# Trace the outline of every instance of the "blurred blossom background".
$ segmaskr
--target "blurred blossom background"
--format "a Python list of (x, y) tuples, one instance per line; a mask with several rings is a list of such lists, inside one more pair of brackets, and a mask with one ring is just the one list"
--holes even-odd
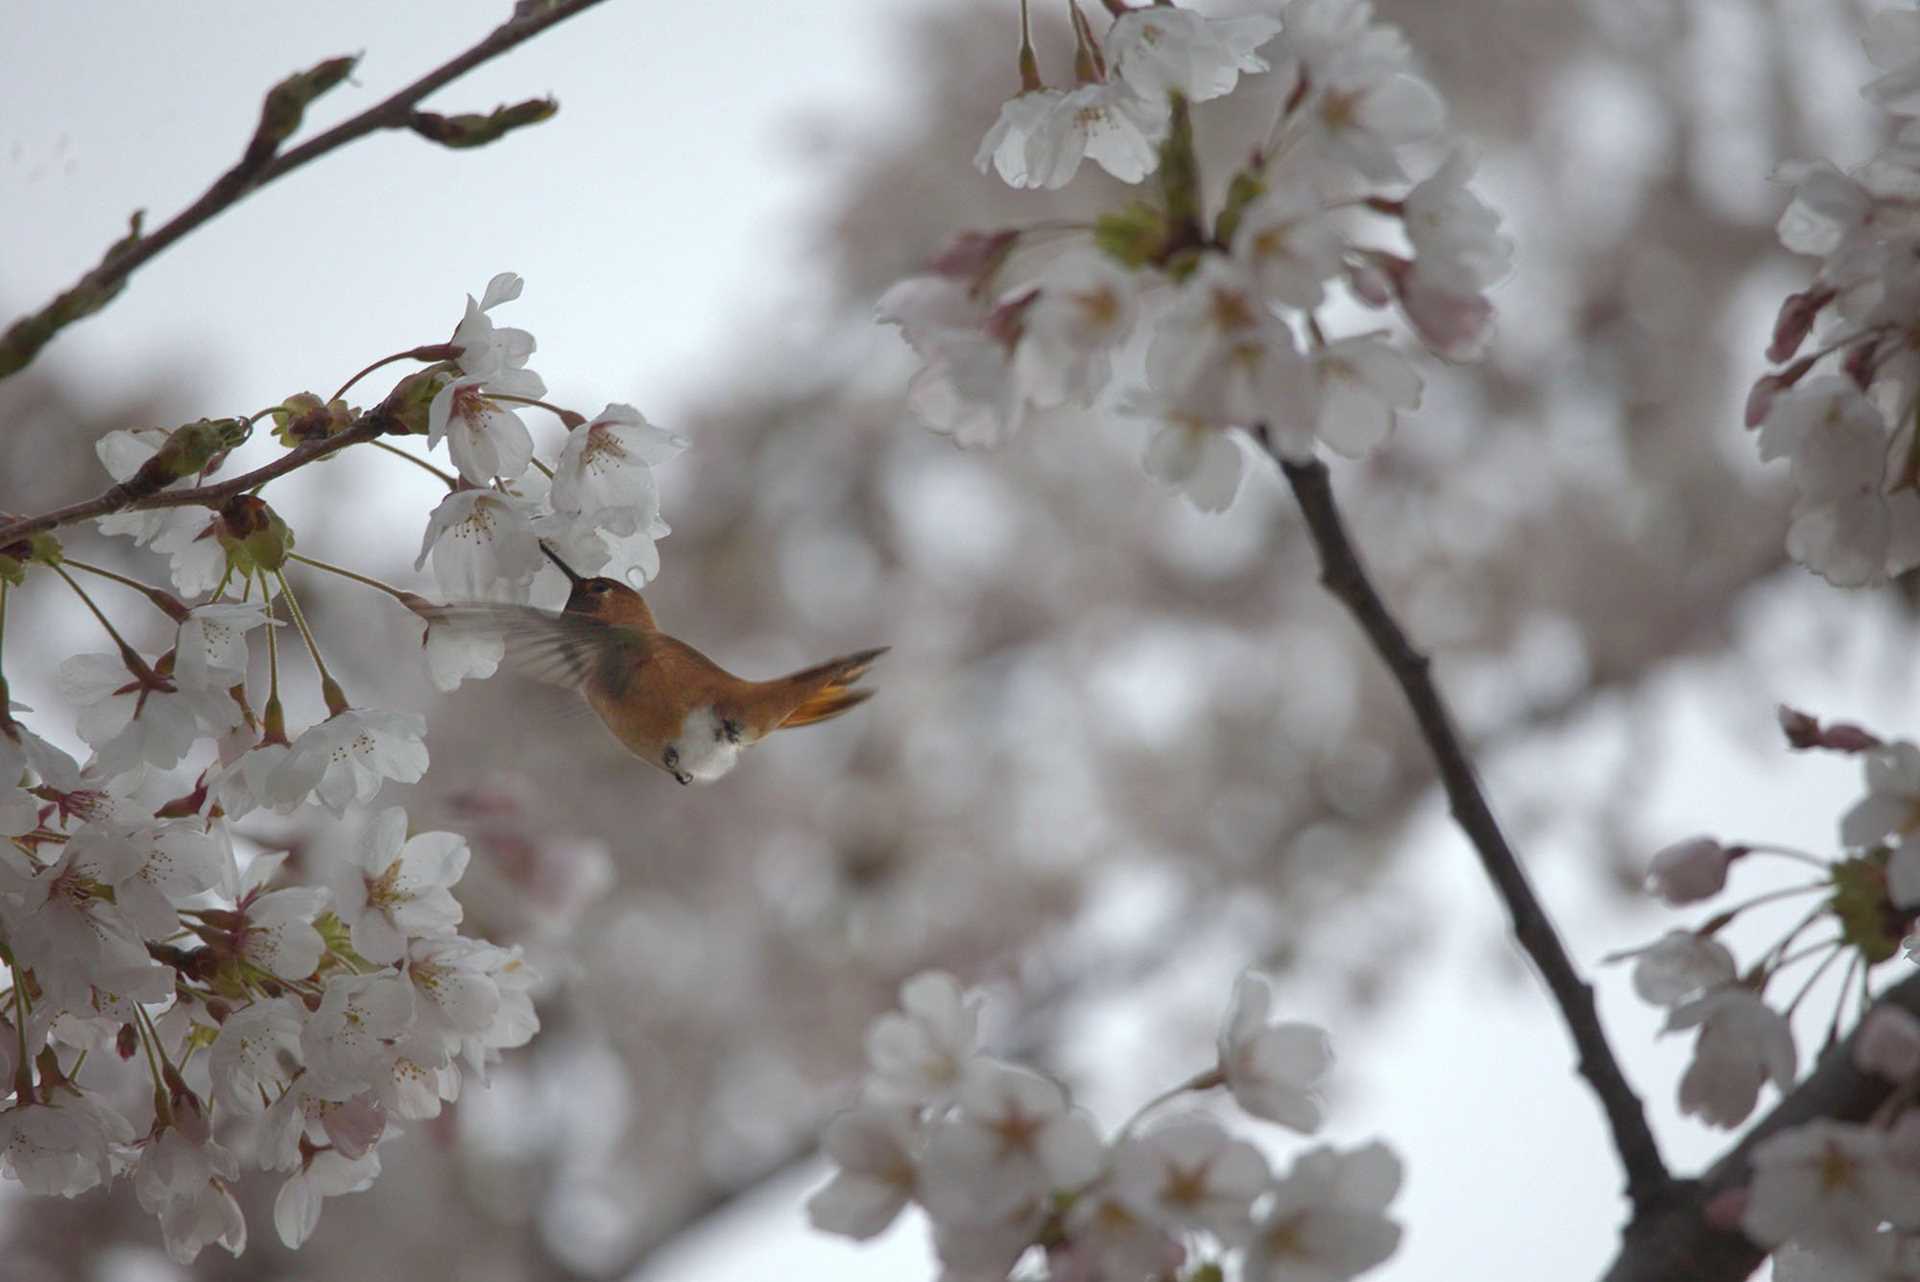
[[(249, 412), (451, 331), (465, 296), (505, 269), (528, 281), (498, 319), (534, 331), (552, 400), (587, 412), (625, 400), (693, 442), (661, 475), (671, 533), (650, 599), (663, 625), (736, 671), (761, 675), (873, 643), (893, 646), (860, 713), (765, 745), (719, 787), (683, 790), (631, 760), (565, 699), (507, 677), (434, 697), (405, 617), (387, 598), (308, 572), (295, 581), (354, 701), (429, 711), (432, 771), (401, 798), (420, 825), (467, 833), (476, 853), (461, 893), (474, 934), (525, 942), (547, 976), (540, 1037), (438, 1121), (387, 1147), (374, 1193), (337, 1200), (298, 1255), (273, 1239), (267, 1187), (249, 1189), (250, 1251), (172, 1266), (126, 1182), (69, 1202), (0, 1196), (0, 1253), (8, 1279), (712, 1279), (933, 1277), (919, 1220), (864, 1248), (805, 1229), (816, 1129), (851, 1094), (865, 1025), (915, 970), (938, 965), (992, 991), (994, 1042), (1059, 1073), (1106, 1124), (1205, 1064), (1234, 974), (1258, 964), (1336, 1038), (1332, 1136), (1383, 1136), (1407, 1158), (1406, 1245), (1379, 1278), (1594, 1276), (1612, 1252), (1620, 1176), (1563, 1034), (1441, 804), (1410, 718), (1356, 631), (1317, 586), (1310, 548), (1276, 472), (1258, 466), (1225, 516), (1203, 517), (1140, 473), (1134, 425), (1055, 413), (997, 454), (962, 454), (908, 419), (906, 347), (870, 319), (876, 294), (960, 230), (1087, 212), (1117, 195), (1090, 167), (1063, 193), (1014, 193), (970, 164), (1001, 99), (1017, 87), (1015, 6), (978, 0), (755, 0), (724, 6), (613, 0), (462, 79), (424, 104), (449, 113), (554, 93), (558, 118), (474, 153), (381, 134), (269, 187), (140, 271), (112, 307), (70, 329), (0, 391), (0, 511), (33, 512), (101, 489), (92, 443), (106, 430)], [(1566, 931), (1677, 1167), (1691, 1170), (1726, 1143), (1673, 1106), (1685, 1054), (1601, 958), (1668, 928), (1637, 887), (1648, 854), (1696, 831), (1830, 848), (1857, 766), (1788, 757), (1773, 722), (1780, 700), (1897, 735), (1915, 729), (1910, 599), (1832, 590), (1784, 561), (1784, 476), (1759, 467), (1739, 416), (1779, 300), (1809, 273), (1774, 246), (1778, 161), (1869, 154), (1860, 4), (1818, 0), (1381, 0), (1483, 151), (1481, 189), (1519, 244), (1489, 362), (1455, 370), (1425, 361), (1426, 405), (1374, 459), (1333, 469), (1357, 540), (1453, 697), (1501, 814)], [(8, 13), (0, 52), (0, 312), (32, 310), (94, 263), (136, 206), (164, 221), (237, 157), (269, 84), (326, 56), (365, 50), (357, 76), (310, 113), (309, 134), (368, 105), (477, 40), (505, 5), (211, 2), (182, 8), (77, 0)], [(302, 551), (407, 585), (437, 483), (386, 455), (356, 452), (274, 486)], [(35, 576), (13, 599), (6, 659), (15, 696), (61, 723), (53, 668), (100, 641), (78, 603)], [(1261, 79), (1196, 117), (1216, 179), (1264, 128), (1276, 104)], [(1071, 75), (1063, 8), (1040, 2), (1036, 34), (1050, 80)], [(83, 530), (74, 552), (158, 579), (160, 562)], [(258, 841), (330, 858), (312, 832), (253, 827)], [(1831, 1003), (1811, 1002), (1802, 1055), (1816, 1049)], [(129, 599), (115, 600), (141, 646), (158, 635)]]

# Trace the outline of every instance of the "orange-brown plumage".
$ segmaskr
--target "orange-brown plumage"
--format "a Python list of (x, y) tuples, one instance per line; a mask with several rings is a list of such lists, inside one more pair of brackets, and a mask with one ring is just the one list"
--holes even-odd
[(775, 730), (814, 724), (838, 716), (868, 698), (872, 691), (851, 688), (887, 649), (865, 650), (771, 680), (755, 681), (733, 675), (689, 645), (659, 630), (641, 594), (612, 579), (582, 577), (547, 550), (574, 585), (565, 609), (559, 613), (518, 606), (445, 607), (437, 618), (504, 636), (509, 659), (532, 676), (575, 688), (628, 750), (685, 783), (714, 780), (730, 770), (740, 750)]

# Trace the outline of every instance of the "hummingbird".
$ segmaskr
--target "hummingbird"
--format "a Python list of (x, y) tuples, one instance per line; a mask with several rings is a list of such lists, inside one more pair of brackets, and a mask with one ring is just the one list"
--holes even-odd
[(810, 725), (837, 717), (871, 697), (872, 690), (851, 689), (888, 647), (859, 651), (771, 680), (748, 680), (730, 673), (690, 645), (661, 631), (641, 594), (619, 580), (578, 574), (543, 541), (541, 548), (573, 585), (561, 612), (517, 605), (458, 605), (432, 608), (430, 618), (502, 636), (512, 665), (534, 678), (577, 690), (613, 734), (633, 754), (684, 784), (713, 782), (732, 770), (741, 752), (775, 730)]

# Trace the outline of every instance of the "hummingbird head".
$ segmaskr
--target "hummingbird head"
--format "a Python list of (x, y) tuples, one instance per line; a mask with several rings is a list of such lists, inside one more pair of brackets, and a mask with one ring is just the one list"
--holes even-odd
[(651, 629), (654, 625), (650, 611), (639, 593), (624, 583), (608, 577), (589, 577), (578, 574), (543, 541), (540, 545), (543, 552), (568, 578), (572, 586), (564, 612), (600, 618), (611, 624)]

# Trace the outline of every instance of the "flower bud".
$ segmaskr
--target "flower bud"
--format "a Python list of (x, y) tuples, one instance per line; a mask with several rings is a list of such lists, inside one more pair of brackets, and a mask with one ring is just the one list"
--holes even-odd
[(1883, 1005), (1871, 1011), (1863, 1021), (1853, 1043), (1853, 1056), (1856, 1066), (1866, 1072), (1874, 1073), (1896, 1083), (1904, 1083), (1920, 1072), (1920, 1019), (1900, 1007)]
[(129, 1023), (122, 1026), (116, 1036), (115, 1049), (117, 1056), (124, 1061), (131, 1060), (138, 1052), (139, 1047), (138, 1032), (134, 1024)]
[(1710, 898), (1724, 888), (1731, 856), (1728, 850), (1712, 838), (1700, 837), (1665, 847), (1653, 857), (1646, 878), (1648, 888), (1671, 906), (1679, 906)]
[(427, 111), (413, 111), (408, 114), (407, 127), (422, 137), (450, 148), (461, 149), (482, 146), (497, 140), (512, 130), (544, 122), (558, 111), (558, 103), (550, 98), (540, 98), (500, 107), (487, 114), (466, 113), (449, 116)]
[(20, 586), (24, 581), (26, 563), (37, 562), (48, 565), (58, 565), (62, 558), (61, 543), (51, 533), (41, 532), (0, 549), (0, 578), (15, 586)]
[(219, 536), (234, 571), (244, 576), (281, 570), (294, 544), (293, 532), (269, 505), (256, 497), (244, 494), (235, 497), (220, 509), (221, 529)]

